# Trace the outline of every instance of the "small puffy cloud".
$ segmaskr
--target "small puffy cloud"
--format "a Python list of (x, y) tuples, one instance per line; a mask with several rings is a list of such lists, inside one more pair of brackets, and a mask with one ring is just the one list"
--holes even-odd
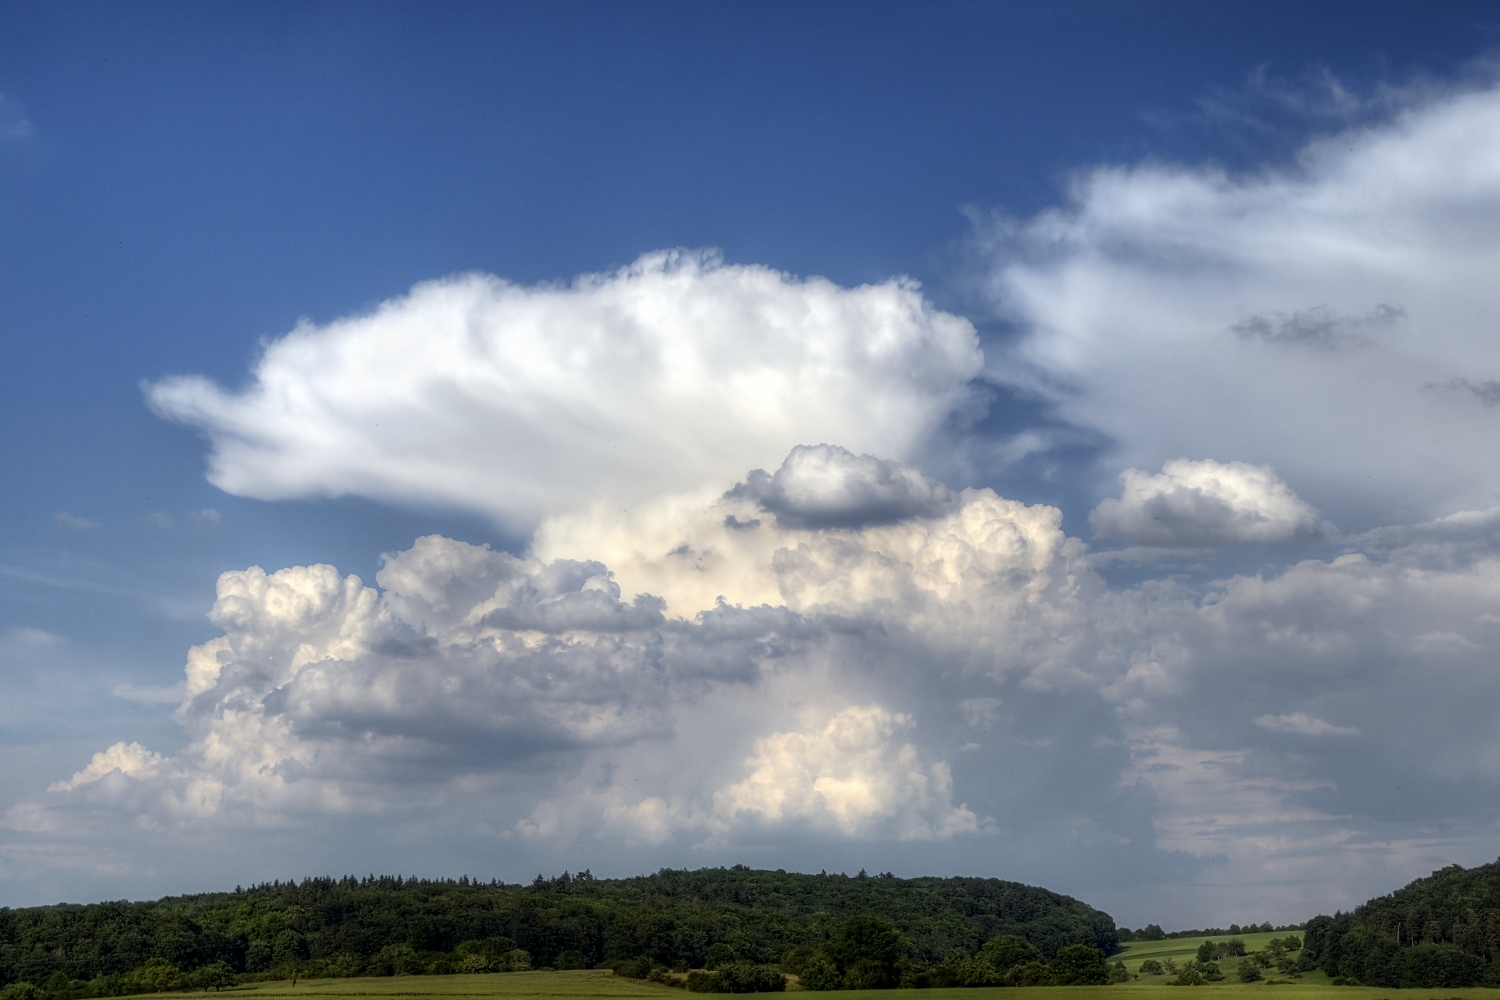
[(751, 773), (743, 780), (715, 794), (715, 811), (730, 820), (743, 811), (773, 822), (787, 819), (830, 820), (846, 834), (859, 834), (880, 821), (892, 822), (900, 839), (939, 839), (979, 830), (977, 817), (965, 805), (952, 806), (952, 775), (946, 762), (924, 763), (915, 745), (895, 742), (897, 734), (911, 727), (911, 718), (871, 705), (846, 707), (818, 731), (773, 733), (756, 742), (753, 756), (745, 762)]
[(995, 302), (1025, 331), (1014, 354), (989, 358), (994, 377), (1048, 400), (1061, 418), (1114, 440), (1123, 464), (1145, 469), (1175, 455), (1227, 454), (1277, 470), (1342, 525), (1366, 528), (1489, 505), (1500, 476), (1500, 455), (1494, 448), (1500, 341), (1492, 335), (1500, 289), (1493, 280), (1500, 258), (1500, 86), (1391, 96), (1386, 118), (1309, 142), (1290, 167), (1234, 175), (1214, 166), (1177, 166), (1155, 161), (1132, 167), (1108, 166), (1079, 173), (1066, 206), (987, 229)]
[(710, 253), (653, 253), (614, 273), (581, 276), (569, 285), (517, 286), (489, 275), (470, 274), (422, 284), (368, 313), (320, 326), (307, 323), (267, 346), (246, 389), (232, 392), (200, 377), (169, 377), (146, 388), (156, 412), (204, 431), (212, 444), (209, 479), (227, 492), (265, 499), (354, 494), (383, 500), (442, 504), (483, 512), (518, 530), (531, 528), (543, 516), (605, 502), (623, 507), (663, 493), (727, 489), (747, 470), (777, 460), (800, 442), (830, 440), (854, 449), (909, 458), (964, 398), (983, 361), (976, 332), (967, 320), (934, 309), (909, 280), (846, 289), (821, 278), (799, 279), (765, 267), (724, 264)]
[(119, 742), (100, 752), (94, 754), (90, 763), (67, 780), (54, 783), (49, 787), (50, 791), (70, 791), (83, 785), (99, 781), (108, 775), (117, 772), (128, 777), (140, 779), (154, 777), (161, 773), (166, 763), (161, 755), (148, 750), (137, 742)]
[(1121, 538), (1145, 546), (1205, 546), (1285, 542), (1298, 538), (1325, 535), (1332, 529), (1319, 518), (1318, 511), (1302, 500), (1271, 468), (1239, 462), (1194, 461), (1180, 458), (1166, 462), (1160, 475), (1129, 468), (1119, 476), (1124, 490), (1120, 499), (1106, 499), (1089, 516), (1099, 536)]
[(101, 522), (89, 520), (66, 512), (59, 512), (54, 514), (54, 518), (58, 523), (67, 527), (82, 530), (89, 530), (101, 527)]
[(1254, 719), (1255, 724), (1268, 731), (1313, 736), (1347, 736), (1358, 735), (1358, 729), (1334, 725), (1314, 715), (1302, 712), (1275, 715), (1267, 714)]
[(945, 486), (900, 463), (870, 455), (857, 455), (841, 447), (822, 444), (814, 446), (800, 445), (793, 448), (774, 475), (757, 469), (727, 494), (727, 498), (749, 500), (776, 517), (778, 524), (791, 528), (852, 528), (894, 523), (916, 517), (936, 517), (953, 508), (957, 497)]

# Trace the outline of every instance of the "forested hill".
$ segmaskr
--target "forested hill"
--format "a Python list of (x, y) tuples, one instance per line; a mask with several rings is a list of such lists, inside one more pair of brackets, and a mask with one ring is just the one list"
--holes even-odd
[(409, 971), (450, 972), (467, 954), (524, 951), (532, 967), (591, 967), (644, 957), (677, 968), (702, 966), (715, 945), (748, 962), (782, 963), (790, 953), (814, 951), (829, 941), (849, 918), (869, 912), (883, 916), (901, 930), (912, 960), (932, 965), (974, 954), (997, 933), (1019, 934), (1050, 957), (1067, 944), (1087, 944), (1111, 954), (1119, 945), (1111, 916), (1046, 889), (993, 879), (794, 874), (735, 866), (617, 879), (567, 874), (526, 885), (385, 877), (314, 879), (153, 901), (0, 909), (0, 982), (88, 981), (166, 962), (184, 973), (222, 961), (238, 973), (297, 968), (305, 975), (378, 973), (394, 961)]
[(1467, 870), (1454, 864), (1388, 895), (1372, 899), (1350, 912), (1315, 918), (1306, 925), (1306, 958), (1338, 978), (1384, 988), (1470, 986), (1483, 982), (1500, 986), (1500, 865), (1500, 861)]

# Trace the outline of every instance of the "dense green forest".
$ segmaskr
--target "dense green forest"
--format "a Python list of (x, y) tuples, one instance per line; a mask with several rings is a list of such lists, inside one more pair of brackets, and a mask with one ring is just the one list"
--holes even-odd
[(1500, 861), (1467, 870), (1454, 864), (1388, 895), (1371, 900), (1347, 913), (1316, 917), (1306, 925), (1304, 961), (1326, 970), (1338, 982), (1390, 988), (1409, 987), (1434, 988), (1500, 984), (1500, 865)]
[(718, 969), (692, 985), (707, 990), (775, 989), (771, 967), (828, 984), (935, 985), (1001, 978), (1024, 965), (1028, 981), (1090, 981), (1105, 975), (1104, 956), (1118, 949), (1112, 917), (1069, 897), (1022, 884), (992, 879), (799, 874), (734, 867), (599, 880), (587, 872), (537, 879), (529, 885), (387, 877), (318, 878), (152, 901), (0, 909), (0, 984), (13, 996), (108, 996), (185, 986), (214, 987), (244, 976), (347, 976), (499, 971), (528, 968), (617, 968), (624, 974), (674, 980), (665, 970)]

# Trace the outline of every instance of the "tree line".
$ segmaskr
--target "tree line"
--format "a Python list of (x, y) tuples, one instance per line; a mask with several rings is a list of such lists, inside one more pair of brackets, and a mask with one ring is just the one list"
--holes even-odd
[[(1020, 883), (980, 878), (897, 878), (892, 875), (801, 874), (736, 867), (670, 871), (632, 878), (599, 880), (584, 870), (519, 885), (468, 878), (431, 880), (384, 876), (303, 879), (151, 901), (0, 909), (0, 982), (11, 1000), (64, 1000), (219, 985), (232, 979), (431, 974), (609, 967), (633, 974), (685, 980), (690, 970), (702, 970), (697, 987), (704, 991), (749, 992), (775, 988), (766, 971), (898, 984), (947, 984), (966, 967), (972, 980), (986, 944), (1002, 936), (1024, 941), (1053, 982), (1073, 977), (1083, 947), (1098, 954), (1098, 967), (1119, 945), (1111, 917), (1072, 898)], [(900, 961), (872, 966), (855, 931), (867, 917), (882, 921), (894, 935)], [(988, 963), (997, 977), (1014, 972)]]

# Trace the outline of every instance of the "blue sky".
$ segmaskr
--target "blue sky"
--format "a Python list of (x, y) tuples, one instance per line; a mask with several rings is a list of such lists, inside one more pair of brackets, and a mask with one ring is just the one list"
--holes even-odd
[[(611, 874), (718, 863), (999, 875), (1077, 893), (1132, 924), (1291, 920), (1357, 901), (1437, 866), (1496, 854), (1495, 810), (1453, 790), (1494, 784), (1485, 702), (1496, 475), (1487, 447), (1500, 366), (1488, 327), (1497, 17), (1486, 4), (960, 4), (0, 6), (0, 364), (4, 475), (0, 507), (0, 902), (156, 895), (308, 873), (397, 870), (523, 878), (564, 866)], [(266, 631), (275, 591), (240, 575), (220, 589), (262, 608), (208, 617), (220, 573), (323, 564), (380, 588)], [(1029, 545), (1023, 588), (996, 533), (966, 536), (971, 568), (937, 585), (934, 540), (983, 513)], [(640, 611), (642, 625), (523, 628), (519, 609), (604, 600)], [(466, 625), (428, 609), (439, 565), (478, 608), (503, 578), (533, 581)], [(230, 635), (218, 687), (181, 689), (188, 650)], [(760, 644), (725, 652), (712, 616), (718, 595), (744, 610)], [(604, 643), (646, 658), (587, 668), (563, 699), (545, 662), (580, 664)], [(481, 618), (533, 651), (525, 661), (475, 659)], [(416, 693), (445, 682), (488, 710), (481, 723)], [(251, 703), (265, 732), (231, 737), (226, 706)], [(391, 648), (420, 638), (449, 652), (402, 668)], [(283, 673), (229, 683), (256, 648)], [(304, 574), (286, 585), (325, 598), (347, 585)], [(468, 356), (457, 313), (491, 345)], [(317, 615), (352, 617), (332, 647)], [(1382, 761), (1430, 763), (1382, 783)], [(1418, 689), (1421, 726), (1397, 724)], [(649, 661), (651, 684), (614, 686)], [(1219, 912), (1228, 885), (1247, 912)]]

